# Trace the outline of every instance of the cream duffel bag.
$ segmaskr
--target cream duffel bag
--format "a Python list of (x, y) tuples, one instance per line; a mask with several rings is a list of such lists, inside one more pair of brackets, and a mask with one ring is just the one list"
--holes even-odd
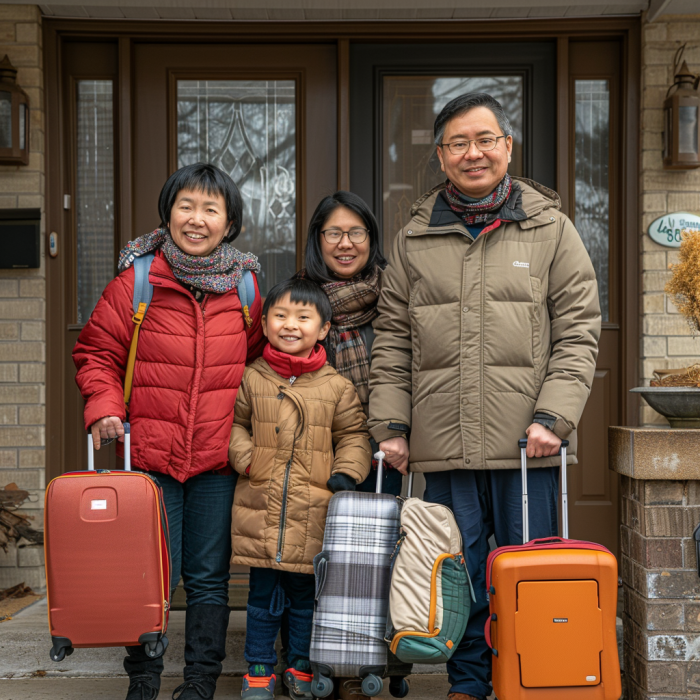
[[(474, 595), (462, 551), (462, 539), (452, 511), (446, 507), (410, 497), (404, 500), (400, 515), (401, 534), (394, 553), (386, 637), (392, 651), (403, 663), (444, 663), (450, 658), (464, 635)], [(409, 479), (409, 495), (412, 484), (412, 474)]]

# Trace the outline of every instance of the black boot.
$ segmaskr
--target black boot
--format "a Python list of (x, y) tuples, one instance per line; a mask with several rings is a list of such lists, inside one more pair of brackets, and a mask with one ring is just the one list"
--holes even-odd
[(230, 610), (227, 605), (204, 605), (188, 605), (186, 613), (184, 682), (173, 693), (173, 700), (208, 700), (214, 697), (217, 680), (221, 672), (225, 653), (226, 637)]
[(124, 660), (124, 668), (128, 675), (130, 681), (126, 700), (154, 700), (158, 696), (161, 683), (161, 675), (164, 665), (162, 656), (155, 659), (151, 658), (146, 654), (142, 645), (126, 647), (128, 655)]

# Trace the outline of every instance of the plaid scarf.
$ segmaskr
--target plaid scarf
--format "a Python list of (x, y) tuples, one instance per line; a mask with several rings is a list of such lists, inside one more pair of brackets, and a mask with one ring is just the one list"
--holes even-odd
[(459, 215), (468, 226), (486, 222), (490, 213), (502, 207), (510, 195), (512, 184), (512, 180), (507, 172), (496, 189), (490, 194), (478, 201), (469, 201), (454, 185), (451, 181), (447, 180), (445, 194), (447, 201), (452, 210)]
[(242, 253), (229, 243), (223, 241), (209, 256), (196, 256), (185, 253), (175, 244), (167, 230), (159, 228), (132, 241), (120, 252), (118, 267), (120, 272), (131, 266), (135, 257), (139, 257), (160, 248), (163, 252), (177, 280), (184, 284), (207, 293), (224, 293), (236, 288), (241, 279), (243, 270), (261, 271), (257, 257), (249, 253)]
[[(349, 280), (339, 280), (320, 284), (329, 299), (333, 313), (331, 329), (328, 339), (335, 356), (335, 369), (343, 376), (350, 380), (357, 390), (361, 402), (365, 407), (369, 401), (369, 372), (370, 366), (369, 355), (362, 336), (358, 329), (376, 318), (378, 314), (376, 306), (380, 289), (380, 268), (376, 267), (369, 276), (362, 277), (358, 275)], [(302, 270), (296, 274), (300, 277), (306, 277), (306, 270)]]

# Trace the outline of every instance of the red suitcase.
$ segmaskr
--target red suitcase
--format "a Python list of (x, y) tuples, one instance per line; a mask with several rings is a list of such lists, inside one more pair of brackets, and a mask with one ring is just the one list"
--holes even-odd
[(568, 501), (566, 479), (566, 440), (562, 444), (562, 511), (563, 537), (528, 541), (528, 512), (526, 440), (520, 440), (523, 487), (523, 545), (499, 547), (488, 556), (486, 581), (491, 615), (486, 624), (486, 639), (493, 652), (492, 683), (498, 700), (617, 700), (622, 693), (616, 630), (617, 586), (617, 563), (613, 554), (600, 544), (568, 539)]
[(170, 598), (170, 552), (167, 520), (161, 490), (150, 475), (130, 470), (130, 436), (128, 422), (125, 426), (125, 471), (94, 470), (92, 435), (88, 434), (88, 471), (67, 473), (52, 480), (47, 488), (45, 502), (45, 547), (49, 627), (53, 643), (50, 653), (52, 660), (59, 662), (75, 648), (143, 645), (150, 656), (159, 657), (167, 646), (166, 632)]

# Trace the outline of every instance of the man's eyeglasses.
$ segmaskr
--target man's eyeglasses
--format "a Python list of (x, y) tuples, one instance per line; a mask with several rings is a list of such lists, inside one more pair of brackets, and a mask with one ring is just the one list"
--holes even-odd
[(367, 238), (369, 231), (364, 228), (357, 227), (346, 231), (334, 228), (327, 229), (322, 231), (321, 232), (325, 239), (330, 244), (337, 245), (346, 234), (351, 243), (356, 244), (363, 243)]
[(496, 137), (486, 137), (474, 140), (462, 141), (457, 141), (450, 143), (444, 143), (438, 144), (442, 147), (447, 147), (453, 155), (463, 155), (469, 151), (473, 142), (480, 152), (487, 152), (495, 149), (498, 139), (503, 138), (508, 138), (504, 135)]

